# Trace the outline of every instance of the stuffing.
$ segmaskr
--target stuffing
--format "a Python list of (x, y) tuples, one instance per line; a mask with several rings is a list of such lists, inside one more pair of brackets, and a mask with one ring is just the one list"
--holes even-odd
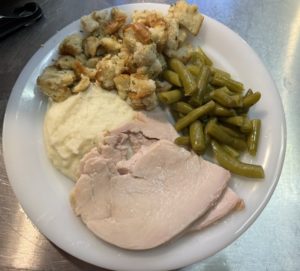
[(202, 24), (204, 18), (198, 11), (198, 7), (195, 5), (190, 5), (184, 0), (180, 0), (176, 2), (176, 4), (171, 6), (169, 10), (169, 12), (170, 16), (177, 20), (179, 24), (185, 27), (188, 31), (194, 35), (197, 35), (199, 31)]
[(59, 49), (60, 54), (65, 55), (70, 55), (75, 56), (82, 53), (83, 52), (82, 45), (83, 39), (81, 35), (79, 34), (72, 34), (64, 39), (62, 43), (60, 44)]
[(173, 18), (168, 17), (167, 19), (168, 25), (168, 32), (167, 30), (168, 35), (166, 45), (167, 49), (174, 50), (178, 49), (179, 44), (178, 40), (179, 32), (179, 26), (177, 21)]
[(118, 32), (121, 27), (125, 24), (127, 17), (125, 13), (119, 9), (117, 8), (113, 8), (111, 11), (111, 20), (106, 23), (105, 32), (105, 33), (110, 35), (115, 33)]
[(167, 42), (168, 36), (167, 26), (166, 23), (161, 23), (163, 24), (157, 24), (156, 26), (152, 27), (149, 28), (150, 33), (151, 35), (151, 39), (157, 46), (158, 51), (162, 51), (165, 46)]
[(76, 78), (76, 76), (74, 72), (70, 70), (59, 70), (55, 67), (54, 66), (50, 66), (46, 68), (45, 68), (41, 75), (37, 78), (37, 83), (40, 88), (45, 95), (49, 96), (52, 100), (56, 102), (60, 102), (72, 95), (71, 91), (69, 87), (70, 86), (75, 82)]
[(91, 79), (91, 80), (95, 79), (95, 78), (97, 71), (96, 69), (89, 68), (85, 66), (79, 61), (78, 60), (74, 62), (74, 70), (77, 76), (80, 77), (82, 73), (84, 75), (85, 75)]
[(74, 66), (74, 62), (77, 60), (72, 56), (66, 55), (62, 56), (61, 56), (56, 60), (55, 65), (57, 67), (61, 69), (72, 70)]
[(145, 66), (150, 65), (155, 61), (157, 57), (156, 44), (153, 43), (145, 45), (139, 42), (136, 43), (135, 51), (133, 55), (133, 59), (134, 63), (138, 66)]
[(96, 56), (98, 47), (101, 45), (101, 40), (98, 38), (94, 36), (90, 36), (85, 39), (83, 44), (84, 50), (85, 55), (89, 57), (94, 57)]
[(163, 14), (157, 11), (153, 10), (145, 10), (141, 11), (137, 10), (133, 12), (132, 19), (133, 23), (136, 23), (143, 24), (149, 27), (154, 27), (161, 24), (166, 24)]
[(99, 24), (93, 17), (92, 14), (88, 14), (90, 15), (83, 16), (81, 19), (81, 25), (84, 31), (88, 33), (92, 33), (93, 32), (97, 29), (98, 29), (100, 25)]
[(169, 91), (172, 87), (172, 83), (171, 85), (168, 81), (165, 81), (155, 80), (156, 87), (156, 91), (159, 92)]
[(120, 97), (125, 100), (135, 109), (143, 109), (150, 110), (157, 105), (157, 99), (156, 92), (166, 91), (171, 89), (170, 83), (158, 79), (159, 75), (167, 68), (166, 58), (171, 58), (175, 57), (187, 63), (195, 49), (191, 46), (185, 45), (189, 32), (196, 36), (202, 23), (203, 17), (198, 11), (197, 6), (187, 4), (185, 0), (179, 0), (176, 4), (171, 6), (167, 15), (164, 15), (158, 11), (134, 11), (131, 22), (126, 24), (127, 18), (126, 14), (118, 8), (113, 8), (109, 11), (95, 11), (81, 18), (81, 25), (85, 35), (73, 34), (65, 38), (59, 47), (59, 56), (54, 65), (46, 69), (37, 80), (39, 85), (43, 92), (55, 101), (61, 101), (71, 95), (85, 90), (92, 81), (108, 90), (116, 89)]
[(115, 38), (109, 37), (104, 37), (100, 39), (101, 45), (107, 52), (115, 52), (120, 50), (122, 46)]
[(151, 34), (147, 27), (145, 25), (138, 23), (133, 23), (135, 24), (130, 24), (125, 27), (124, 30), (124, 38), (126, 38), (127, 32), (130, 33), (130, 37), (136, 41), (138, 41), (144, 44), (148, 44), (151, 43)]
[[(138, 74), (131, 74), (130, 77), (130, 91), (128, 94), (128, 102), (136, 109), (143, 109), (150, 110), (154, 108), (156, 106), (157, 102), (156, 96), (154, 96), (156, 88), (155, 81), (151, 79), (149, 79), (145, 76)], [(147, 104), (143, 103), (146, 101)]]
[(127, 74), (121, 74), (113, 78), (117, 90), (118, 92), (118, 94), (124, 101), (127, 97), (127, 95), (130, 90), (130, 76)]
[(158, 60), (160, 59), (155, 59), (155, 60), (151, 65), (138, 67), (136, 70), (136, 73), (141, 74), (147, 75), (150, 78), (155, 78), (161, 73), (163, 69), (160, 61)]
[(98, 62), (96, 67), (97, 71), (96, 78), (103, 88), (109, 90), (113, 89), (115, 86), (113, 81), (114, 77), (120, 74), (125, 71), (125, 63), (123, 59), (116, 55), (112, 56), (113, 55), (107, 55)]
[(89, 68), (95, 69), (97, 64), (100, 60), (100, 57), (92, 57), (94, 58), (89, 58), (86, 62), (86, 66)]
[(87, 61), (87, 58), (84, 53), (82, 53), (77, 55), (76, 54), (75, 59), (79, 61), (80, 61), (84, 66)]
[(192, 54), (195, 50), (191, 45), (186, 45), (181, 47), (177, 50), (165, 50), (165, 54), (170, 58), (175, 57), (179, 59), (183, 62), (185, 63), (191, 58)]
[(86, 75), (81, 74), (81, 78), (79, 82), (72, 88), (72, 92), (74, 93), (78, 93), (84, 91), (88, 88), (90, 84), (90, 80), (89, 77), (85, 76)]
[(188, 35), (187, 30), (186, 30), (182, 28), (180, 28), (179, 31), (178, 36), (178, 40), (179, 46), (182, 46), (188, 37)]
[(94, 20), (96, 20), (99, 24), (100, 28), (101, 26), (103, 27), (110, 19), (110, 13), (106, 10), (99, 10), (101, 11), (97, 10), (99, 11), (93, 11), (91, 14)]

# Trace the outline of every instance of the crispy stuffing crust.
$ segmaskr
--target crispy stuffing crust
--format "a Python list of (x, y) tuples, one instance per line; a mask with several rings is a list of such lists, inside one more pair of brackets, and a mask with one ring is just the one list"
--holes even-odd
[(196, 35), (199, 31), (204, 17), (198, 11), (197, 6), (188, 4), (185, 0), (179, 0), (176, 4), (172, 5), (166, 15), (154, 10), (134, 11), (130, 22), (125, 13), (118, 8), (114, 8), (109, 11), (95, 11), (81, 18), (81, 24), (84, 34), (73, 34), (65, 38), (59, 47), (59, 56), (52, 66), (47, 67), (37, 79), (37, 83), (42, 92), (56, 102), (60, 102), (77, 93), (86, 90), (91, 82), (95, 82), (108, 90), (117, 90), (118, 95), (127, 102), (135, 109), (142, 109), (151, 110), (158, 104), (156, 93), (169, 90), (171, 85), (160, 78), (160, 74), (166, 67), (166, 57), (176, 57), (185, 62), (189, 59), (194, 48), (187, 45), (186, 41), (189, 34)]

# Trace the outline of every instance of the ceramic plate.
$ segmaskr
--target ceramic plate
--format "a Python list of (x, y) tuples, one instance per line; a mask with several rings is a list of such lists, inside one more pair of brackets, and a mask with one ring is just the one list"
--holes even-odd
[[(260, 147), (256, 158), (242, 157), (247, 162), (260, 164), (264, 167), (266, 178), (262, 181), (255, 181), (237, 177), (233, 178), (230, 185), (245, 201), (246, 207), (243, 211), (234, 213), (224, 220), (198, 233), (190, 234), (161, 247), (146, 251), (135, 252), (117, 248), (106, 243), (95, 237), (74, 214), (69, 203), (69, 193), (74, 183), (55, 170), (47, 159), (43, 141), (43, 120), (48, 100), (38, 92), (35, 81), (37, 77), (56, 55), (58, 46), (64, 37), (74, 32), (78, 32), (80, 28), (79, 20), (72, 23), (53, 36), (43, 47), (38, 50), (25, 67), (19, 77), (12, 91), (6, 111), (3, 134), (3, 145), (5, 162), (9, 179), (17, 197), (27, 215), (43, 234), (59, 247), (76, 257), (95, 265), (111, 269), (126, 270), (167, 270), (182, 267), (204, 259), (214, 254), (231, 243), (243, 233), (255, 220), (268, 202), (274, 190), (279, 178), (284, 158), (286, 135), (284, 113), (279, 94), (268, 72), (259, 58), (246, 42), (224, 25), (206, 16), (200, 34), (194, 40), (195, 44), (201, 46), (213, 60), (217, 67), (223, 68), (231, 73), (234, 78), (243, 82), (246, 87), (261, 91), (262, 99), (251, 112), (251, 117), (262, 118), (262, 129)], [(156, 9), (166, 13), (169, 5), (141, 3), (121, 6), (128, 14), (137, 9)]]

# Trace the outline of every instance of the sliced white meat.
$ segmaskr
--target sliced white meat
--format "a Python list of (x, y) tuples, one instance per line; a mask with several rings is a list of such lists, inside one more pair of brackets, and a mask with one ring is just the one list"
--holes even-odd
[(203, 215), (213, 206), (225, 189), (230, 176), (229, 172), (218, 166), (202, 159), (197, 156), (167, 140), (160, 140), (142, 148), (128, 160), (123, 159), (116, 163), (113, 159), (103, 157), (99, 149), (98, 156), (93, 153), (86, 156), (82, 162), (81, 175), (71, 194), (71, 202), (75, 212), (93, 233), (107, 242), (126, 249), (149, 249), (161, 245), (185, 230), (190, 224)]
[(195, 222), (192, 225), (188, 230), (189, 231), (197, 231), (202, 230), (202, 229), (211, 225), (217, 221), (223, 218), (233, 211), (237, 209), (240, 209), (244, 207), (244, 205), (243, 201), (232, 189), (228, 188), (224, 191), (224, 193), (223, 194), (214, 207), (210, 210), (209, 210), (207, 214), (201, 217)]

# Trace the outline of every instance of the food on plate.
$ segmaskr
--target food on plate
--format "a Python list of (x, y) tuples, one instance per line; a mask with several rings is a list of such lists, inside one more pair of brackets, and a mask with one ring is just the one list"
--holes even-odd
[[(142, 147), (128, 159), (124, 155), (119, 162), (114, 154), (111, 159), (102, 154), (101, 146), (88, 154), (81, 162), (81, 175), (71, 194), (71, 201), (76, 214), (80, 216), (89, 229), (102, 239), (119, 247), (130, 249), (150, 249), (165, 243), (185, 230), (194, 221), (206, 213), (214, 204), (222, 194), (230, 177), (230, 173), (218, 166), (205, 160), (167, 140), (161, 139), (147, 146)], [(123, 140), (122, 134), (119, 140)]]
[[(227, 185), (232, 173), (254, 178), (264, 178), (264, 172), (262, 166), (243, 163), (239, 159), (240, 155), (247, 150), (252, 156), (257, 153), (261, 123), (259, 119), (249, 120), (248, 110), (260, 100), (261, 94), (250, 89), (245, 93), (243, 84), (231, 77), (229, 73), (218, 68), (202, 49), (189, 44), (192, 37), (198, 34), (204, 19), (196, 5), (190, 5), (184, 0), (180, 0), (170, 7), (166, 15), (154, 10), (135, 11), (130, 18), (119, 8), (94, 12), (81, 18), (82, 33), (73, 33), (62, 41), (58, 49), (58, 57), (50, 66), (46, 67), (37, 79), (37, 84), (42, 92), (49, 97), (49, 104), (44, 123), (45, 144), (49, 158), (54, 166), (64, 174), (76, 182), (70, 196), (70, 201), (74, 211), (94, 234), (107, 242), (122, 248), (138, 250), (154, 248), (186, 233), (203, 229), (234, 211), (244, 208), (244, 201)], [(212, 149), (219, 166), (201, 158), (208, 148)], [(174, 125), (168, 120), (165, 111), (166, 106), (173, 117)]]
[[(186, 65), (180, 60), (172, 57), (168, 62), (169, 70), (164, 71), (163, 76), (169, 83), (173, 84), (176, 89), (163, 92), (158, 94), (159, 100), (164, 104), (169, 106), (176, 120), (175, 129), (183, 134), (175, 141), (179, 145), (184, 145), (201, 155), (205, 153), (206, 149), (211, 147), (218, 163), (225, 168), (236, 174), (252, 178), (264, 178), (264, 171), (261, 165), (252, 165), (244, 163), (238, 160), (241, 153), (247, 150), (250, 155), (256, 155), (259, 139), (261, 121), (258, 119), (250, 120), (247, 114), (251, 106), (257, 103), (262, 95), (258, 92), (254, 92), (250, 89), (243, 95), (244, 87), (242, 83), (232, 79), (229, 73), (213, 67), (213, 62), (207, 57), (203, 51), (199, 49), (199, 51), (193, 53), (193, 57), (188, 61)], [(181, 84), (182, 90), (179, 89)]]
[(215, 205), (209, 212), (194, 222), (191, 227), (188, 228), (188, 231), (198, 231), (210, 225), (219, 220), (227, 215), (232, 211), (244, 208), (244, 203), (242, 199), (231, 189), (230, 188), (226, 188), (223, 194)]
[[(136, 110), (153, 110), (160, 102), (170, 106), (176, 120), (175, 127), (184, 136), (189, 136), (189, 131), (193, 133), (190, 144), (192, 149), (201, 156), (209, 149), (215, 150), (210, 143), (210, 137), (227, 147), (236, 148), (238, 152), (245, 151), (248, 143), (248, 152), (252, 155), (256, 154), (259, 138), (256, 121), (251, 121), (247, 115), (248, 109), (260, 100), (261, 93), (250, 90), (244, 95), (244, 85), (232, 78), (230, 74), (214, 66), (212, 61), (201, 48), (190, 45), (189, 38), (198, 34), (204, 19), (196, 5), (189, 5), (185, 0), (180, 0), (170, 7), (166, 16), (157, 11), (146, 10), (142, 11), (135, 11), (130, 18), (118, 8), (114, 8), (109, 11), (95, 11), (88, 15), (82, 17), (81, 22), (83, 34), (72, 34), (64, 39), (59, 48), (59, 57), (53, 65), (46, 68), (38, 78), (37, 82), (42, 92), (49, 96), (55, 102), (60, 102), (76, 94), (87, 90), (92, 81), (108, 91), (117, 90), (118, 95)], [(211, 120), (227, 128), (215, 133), (216, 126), (210, 125)], [(228, 128), (237, 132), (242, 135), (237, 139), (228, 133)], [(201, 147), (195, 137), (194, 126), (197, 126), (197, 139), (201, 138)], [(264, 174), (255, 175), (246, 174), (247, 177), (263, 178)], [(235, 170), (235, 174), (242, 174), (246, 171)], [(262, 167), (257, 165), (262, 172)]]
[(75, 181), (78, 177), (77, 173), (80, 160), (86, 152), (90, 151), (98, 142), (98, 138), (101, 131), (113, 129), (121, 125), (134, 117), (135, 113), (132, 108), (115, 94), (104, 90), (99, 87), (92, 84), (87, 91), (79, 93), (60, 103), (50, 103), (44, 119), (44, 139), (48, 156), (53, 165), (64, 174)]

